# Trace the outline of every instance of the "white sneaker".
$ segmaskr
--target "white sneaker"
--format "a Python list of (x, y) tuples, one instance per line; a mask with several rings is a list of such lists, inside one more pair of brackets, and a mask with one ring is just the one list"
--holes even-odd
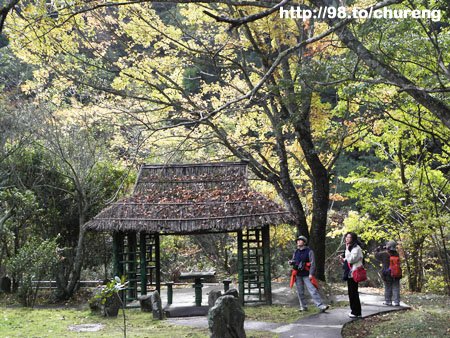
[(383, 305), (388, 306), (392, 306), (392, 303), (387, 302), (383, 302)]
[(323, 305), (319, 306), (320, 313), (321, 311), (322, 313), (326, 311), (329, 307), (329, 305)]
[(348, 316), (351, 318), (360, 318), (363, 316), (359, 315), (360, 316), (355, 315), (350, 312), (349, 314), (348, 312)]

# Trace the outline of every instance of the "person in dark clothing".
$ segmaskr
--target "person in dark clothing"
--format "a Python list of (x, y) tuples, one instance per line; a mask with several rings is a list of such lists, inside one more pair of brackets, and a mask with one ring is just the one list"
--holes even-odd
[(300, 305), (300, 311), (307, 311), (307, 307), (304, 292), (305, 286), (306, 286), (315, 304), (321, 312), (325, 312), (330, 306), (323, 304), (322, 300), (315, 286), (313, 285), (311, 280), (314, 276), (316, 268), (313, 250), (306, 246), (307, 242), (307, 238), (304, 236), (299, 236), (296, 240), (297, 248), (293, 255), (292, 260), (288, 261), (297, 271), (295, 282)]
[(344, 257), (340, 257), (342, 263), (344, 268), (345, 273), (344, 278), (347, 282), (349, 300), (350, 304), (351, 312), (348, 314), (350, 318), (357, 318), (362, 316), (361, 306), (358, 289), (358, 283), (353, 280), (352, 274), (354, 270), (363, 265), (363, 256), (361, 247), (358, 244), (358, 238), (356, 234), (352, 232), (348, 232), (345, 236), (345, 240), (346, 248), (345, 252)]
[(392, 255), (398, 257), (399, 255), (396, 249), (397, 245), (395, 241), (387, 241), (385, 248), (377, 248), (377, 252), (375, 253), (375, 257), (382, 265), (381, 275), (384, 283), (385, 291), (385, 302), (382, 304), (389, 306), (400, 306), (400, 278), (395, 278), (391, 276), (390, 269), (390, 259)]

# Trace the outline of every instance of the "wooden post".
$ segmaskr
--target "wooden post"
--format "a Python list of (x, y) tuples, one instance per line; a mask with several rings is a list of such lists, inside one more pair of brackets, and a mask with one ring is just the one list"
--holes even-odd
[(229, 289), (230, 285), (232, 281), (231, 279), (226, 279), (222, 281), (224, 285), (224, 292), (227, 292)]
[(114, 276), (112, 277), (116, 276), (121, 277), (123, 274), (123, 267), (121, 262), (123, 247), (123, 234), (119, 232), (113, 232), (113, 272)]
[(147, 272), (146, 251), (146, 234), (143, 232), (141, 232), (140, 235), (139, 250), (140, 248), (140, 275), (141, 291), (141, 295), (146, 295), (147, 293)]
[(272, 305), (272, 301), (271, 278), (271, 270), (270, 247), (270, 227), (267, 225), (262, 228), (263, 259), (264, 277), (264, 292), (267, 305)]
[(203, 288), (202, 279), (200, 278), (195, 278), (195, 281), (193, 286), (195, 290), (195, 302), (196, 306), (201, 306), (202, 300), (202, 286)]
[(174, 282), (166, 282), (167, 288), (167, 301), (168, 305), (171, 305), (173, 302), (173, 286)]
[(156, 280), (155, 282), (156, 286), (156, 290), (157, 290), (160, 295), (161, 293), (160, 286), (161, 282), (160, 273), (161, 266), (160, 265), (160, 241), (159, 234), (154, 234), (155, 238), (155, 260)]
[(237, 236), (238, 246), (238, 278), (239, 298), (241, 305), (244, 305), (244, 286), (245, 288), (244, 281), (244, 264), (243, 245), (243, 241), (242, 230), (237, 231), (238, 238)]
[[(118, 276), (120, 279), (124, 274), (124, 261), (125, 259), (123, 251), (124, 251), (124, 233), (120, 232), (113, 232), (113, 272), (114, 276), (112, 277)], [(120, 290), (119, 296), (122, 300), (122, 302), (126, 302), (125, 292)]]
[(127, 235), (128, 254), (127, 261), (128, 266), (127, 273), (127, 279), (129, 283), (128, 286), (128, 296), (129, 300), (133, 300), (137, 299), (137, 290), (136, 267), (136, 255), (137, 243), (136, 232), (129, 232)]

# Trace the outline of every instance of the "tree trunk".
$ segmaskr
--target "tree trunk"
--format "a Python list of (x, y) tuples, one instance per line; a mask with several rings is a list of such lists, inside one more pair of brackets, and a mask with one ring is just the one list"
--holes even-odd
[(0, 220), (0, 232), (2, 232), (6, 223), (7, 220), (12, 217), (13, 213), (12, 210), (8, 210)]
[(276, 138), (277, 155), (280, 162), (280, 179), (282, 188), (279, 192), (279, 194), (283, 199), (289, 210), (294, 217), (298, 235), (303, 235), (309, 238), (309, 231), (303, 206), (299, 198), (299, 196), (295, 186), (290, 176), (289, 170), (288, 159), (285, 147), (285, 141), (279, 128), (279, 126), (274, 127)]
[(71, 297), (76, 290), (80, 279), (81, 272), (84, 256), (84, 238), (85, 232), (83, 228), (85, 221), (85, 210), (83, 210), (79, 218), (79, 228), (80, 226), (79, 232), (78, 241), (73, 264), (73, 268), (70, 275), (67, 290), (67, 294)]
[(74, 292), (76, 291), (79, 284), (81, 273), (82, 266), (84, 258), (84, 241), (85, 231), (83, 230), (83, 226), (85, 222), (85, 218), (86, 210), (82, 210), (79, 219), (79, 231), (77, 245), (74, 256), (73, 262), (71, 263), (70, 272), (67, 278), (63, 270), (59, 269), (57, 276), (57, 284), (59, 293), (58, 298), (63, 300), (68, 299), (73, 296)]
[[(14, 250), (13, 248), (14, 255), (15, 257), (18, 253), (20, 248), (19, 231), (19, 229), (16, 225), (13, 230), (14, 236)], [(17, 276), (13, 276), (12, 279), (12, 292), (15, 293), (18, 291), (19, 287), (19, 283), (22, 279), (21, 275)]]
[(414, 254), (409, 255), (409, 278), (408, 280), (409, 290), (413, 292), (421, 292), (422, 286), (422, 263), (421, 265), (422, 259), (422, 245), (423, 241), (414, 241), (411, 252)]
[(277, 192), (282, 199), (286, 207), (293, 216), (295, 225), (297, 229), (297, 235), (303, 235), (309, 238), (309, 231), (305, 213), (297, 192), (294, 187), (292, 182), (286, 184), (282, 184), (282, 190)]
[(325, 168), (315, 173), (313, 183), (314, 187), (313, 194), (313, 209), (310, 242), (313, 249), (316, 255), (316, 275), (318, 279), (325, 280), (325, 271), (326, 249), (325, 245), (326, 239), (326, 230), (329, 200), (329, 179), (328, 174)]
[(56, 295), (58, 299), (63, 300), (70, 298), (70, 297), (67, 293), (67, 283), (68, 285), (67, 277), (65, 273), (65, 269), (64, 264), (65, 263), (61, 262), (58, 267), (58, 269), (56, 275), (56, 279), (57, 293)]
[(433, 239), (437, 249), (438, 255), (440, 259), (443, 269), (444, 274), (444, 278), (446, 285), (446, 291), (447, 295), (450, 295), (450, 275), (449, 252), (447, 249), (446, 242), (446, 238), (444, 234), (443, 227), (442, 225), (439, 225), (440, 234), (440, 238), (439, 239), (437, 235), (432, 237), (434, 238)]
[(326, 230), (329, 200), (330, 185), (328, 172), (322, 163), (316, 151), (313, 143), (309, 120), (311, 99), (312, 92), (308, 89), (304, 89), (302, 95), (302, 103), (301, 110), (298, 117), (294, 121), (294, 127), (297, 133), (299, 142), (301, 146), (312, 175), (313, 196), (312, 222), (311, 226), (310, 247), (315, 251), (316, 265), (316, 277), (321, 280), (325, 280), (325, 265), (326, 255), (325, 248)]

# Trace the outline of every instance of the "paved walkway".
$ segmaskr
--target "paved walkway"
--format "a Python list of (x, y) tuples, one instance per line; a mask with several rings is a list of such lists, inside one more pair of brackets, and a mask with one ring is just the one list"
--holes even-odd
[[(263, 322), (246, 320), (244, 326), (246, 331), (251, 330), (266, 331), (278, 334), (280, 338), (301, 337), (330, 338), (334, 338), (341, 337), (341, 331), (344, 324), (355, 319), (348, 318), (349, 307), (341, 307), (328, 310), (327, 312), (314, 314), (301, 319), (294, 323), (288, 324)], [(360, 292), (360, 296), (362, 307), (363, 317), (367, 317), (375, 314), (406, 309), (407, 305), (402, 302), (401, 307), (390, 307), (381, 305), (385, 297)], [(207, 317), (185, 317), (183, 318), (169, 318), (168, 321), (173, 324), (186, 326), (208, 328)], [(292, 303), (292, 294), (289, 294), (285, 299), (287, 303)], [(347, 300), (347, 296), (344, 295), (337, 297), (337, 300)], [(297, 311), (295, 306), (292, 311)]]
[[(332, 309), (324, 313), (319, 313), (303, 318), (292, 324), (282, 326), (273, 331), (279, 333), (279, 337), (303, 337), (332, 338), (341, 337), (341, 331), (344, 324), (355, 319), (348, 318), (349, 308), (347, 307), (338, 308)], [(384, 297), (377, 295), (366, 294), (360, 293), (360, 297), (362, 306), (363, 317), (368, 317), (372, 315), (392, 311), (403, 310), (407, 308), (406, 304), (402, 304), (402, 307), (390, 307), (382, 305)]]

